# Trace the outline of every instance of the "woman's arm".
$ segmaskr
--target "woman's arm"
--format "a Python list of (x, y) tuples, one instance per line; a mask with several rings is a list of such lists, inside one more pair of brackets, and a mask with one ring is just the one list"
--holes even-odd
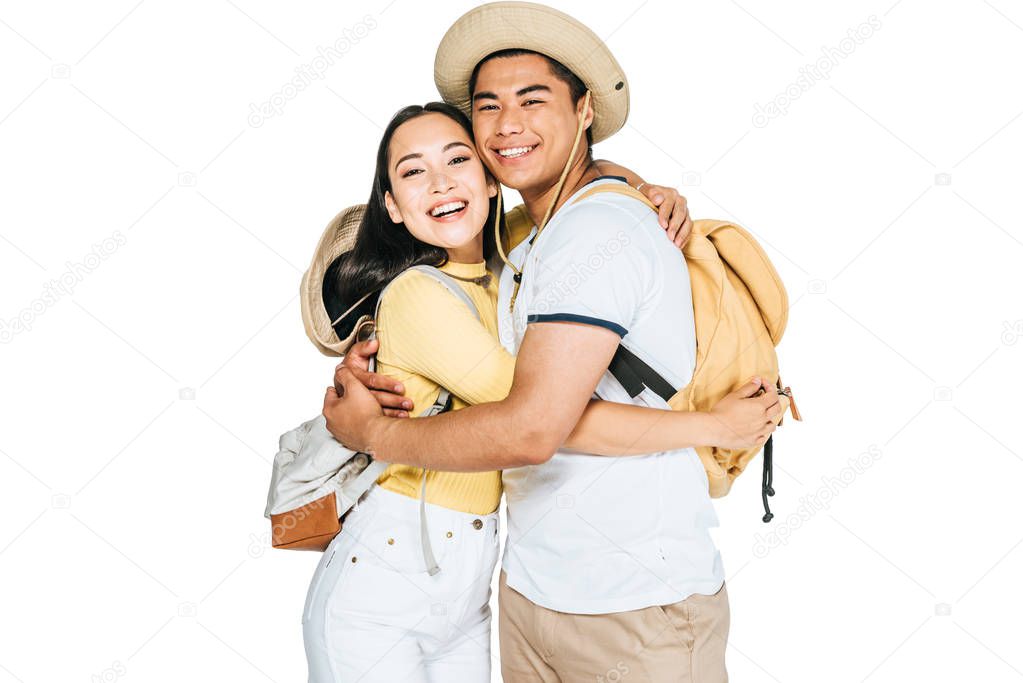
[(609, 175), (620, 176), (626, 179), (627, 183), (634, 187), (638, 187), (646, 181), (630, 169), (608, 160), (598, 159), (594, 163), (602, 175)]
[[(388, 343), (381, 347), (379, 361), (427, 377), (470, 404), (500, 401), (507, 397), (514, 375), (515, 360), (460, 301), (427, 276), (412, 271), (393, 284), (381, 306), (377, 326)], [(590, 402), (564, 445), (586, 453), (611, 456), (644, 454), (707, 444), (734, 448), (750, 446), (760, 438), (779, 406), (777, 394), (769, 384), (763, 397), (749, 398), (760, 390), (760, 384), (752, 382), (725, 397), (711, 412), (680, 412), (595, 400)], [(388, 396), (393, 385), (382, 375), (361, 371), (360, 381), (376, 390), (375, 397)], [(352, 349), (343, 366), (364, 366), (365, 342)], [(410, 408), (417, 412), (426, 406)]]
[[(470, 404), (500, 401), (508, 395), (514, 374), (515, 360), (462, 301), (426, 274), (410, 271), (399, 276), (391, 285), (381, 303), (377, 319), (378, 334), (381, 340), (377, 357), (379, 363), (427, 378)], [(411, 410), (417, 413), (429, 406), (414, 406)]]
[(589, 404), (565, 443), (567, 448), (591, 454), (608, 456), (625, 455), (634, 455), (713, 444), (718, 438), (717, 425), (708, 413), (663, 410), (594, 399)]
[(717, 446), (725, 448), (747, 448), (765, 440), (779, 420), (787, 405), (787, 397), (778, 395), (770, 384), (764, 385), (765, 394), (755, 397), (761, 386), (760, 381), (752, 381), (726, 396), (710, 412), (690, 412), (658, 409), (598, 400), (591, 401), (565, 443), (566, 447), (592, 454), (614, 456), (643, 454), (699, 446)]
[(658, 209), (658, 220), (667, 235), (679, 248), (683, 247), (688, 239), (693, 227), (692, 221), (689, 215), (686, 198), (679, 193), (675, 188), (648, 183), (630, 169), (606, 160), (598, 160), (594, 162), (601, 174), (622, 176), (632, 186), (640, 190)]

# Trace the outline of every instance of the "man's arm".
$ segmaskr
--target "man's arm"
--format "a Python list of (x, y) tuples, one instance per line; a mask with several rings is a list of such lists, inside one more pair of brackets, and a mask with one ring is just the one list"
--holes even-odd
[[(750, 448), (762, 444), (775, 428), (789, 404), (788, 398), (775, 392), (773, 385), (761, 382), (760, 378), (754, 378), (743, 386), (727, 395), (708, 412), (694, 412), (657, 409), (596, 399), (591, 399), (574, 428), (565, 440), (563, 447), (593, 455), (616, 457), (637, 455), (690, 447), (711, 445), (726, 448)], [(408, 417), (407, 413), (388, 408), (391, 403), (380, 400), (382, 396), (394, 397), (394, 394), (375, 387), (392, 387), (394, 380), (367, 371), (369, 358), (376, 349), (376, 341), (354, 344), (338, 369), (349, 368), (358, 381), (373, 394), (385, 415)], [(499, 401), (508, 395), (507, 390), (489, 401)], [(335, 373), (335, 388), (342, 386), (340, 377)], [(514, 365), (508, 371), (508, 385), (512, 381)]]
[(398, 420), (383, 416), (375, 399), (347, 368), (340, 371), (343, 393), (340, 397), (334, 387), (328, 388), (324, 408), (328, 428), (337, 439), (351, 448), (370, 452), (383, 461), (447, 471), (485, 471), (542, 463), (548, 460), (573, 430), (621, 340), (615, 332), (600, 326), (565, 322), (530, 323), (520, 347), (512, 388), (506, 399), (432, 417), (412, 420)]

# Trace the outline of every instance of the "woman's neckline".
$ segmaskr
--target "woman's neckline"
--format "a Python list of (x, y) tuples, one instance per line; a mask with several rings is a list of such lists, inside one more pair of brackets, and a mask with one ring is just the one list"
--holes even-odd
[(487, 274), (487, 265), (485, 261), (470, 263), (464, 263), (449, 261), (440, 268), (441, 270), (452, 275), (469, 278), (482, 276)]

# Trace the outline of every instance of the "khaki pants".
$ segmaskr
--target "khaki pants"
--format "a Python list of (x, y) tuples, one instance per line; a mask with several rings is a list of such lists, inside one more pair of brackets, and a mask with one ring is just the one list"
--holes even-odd
[(682, 602), (624, 612), (599, 615), (583, 615), (558, 612), (538, 606), (508, 586), (502, 570), (499, 594), (499, 623), (502, 675), (505, 683), (641, 683), (726, 683), (725, 651), (729, 626), (729, 610), (726, 587), (722, 586), (714, 596), (694, 594)]

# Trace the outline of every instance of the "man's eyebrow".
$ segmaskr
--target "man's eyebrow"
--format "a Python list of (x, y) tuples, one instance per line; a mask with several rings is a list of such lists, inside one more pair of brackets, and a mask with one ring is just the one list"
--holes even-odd
[(520, 97), (531, 92), (540, 91), (544, 91), (550, 93), (551, 91), (550, 87), (540, 84), (534, 84), (521, 89), (516, 92), (516, 96)]
[[(516, 97), (520, 97), (531, 92), (542, 91), (550, 93), (551, 89), (549, 86), (541, 84), (534, 84), (516, 91)], [(494, 92), (488, 91), (482, 91), (476, 93), (473, 97), (473, 102), (484, 99), (493, 100), (497, 100), (498, 98)]]
[[(471, 146), (464, 142), (460, 141), (453, 141), (448, 143), (443, 147), (442, 152), (445, 152), (456, 147), (464, 147), (471, 150)], [(410, 159), (418, 158), (422, 158), (424, 154), (418, 153), (410, 153), (398, 159), (394, 165), (395, 169), (403, 162)]]

